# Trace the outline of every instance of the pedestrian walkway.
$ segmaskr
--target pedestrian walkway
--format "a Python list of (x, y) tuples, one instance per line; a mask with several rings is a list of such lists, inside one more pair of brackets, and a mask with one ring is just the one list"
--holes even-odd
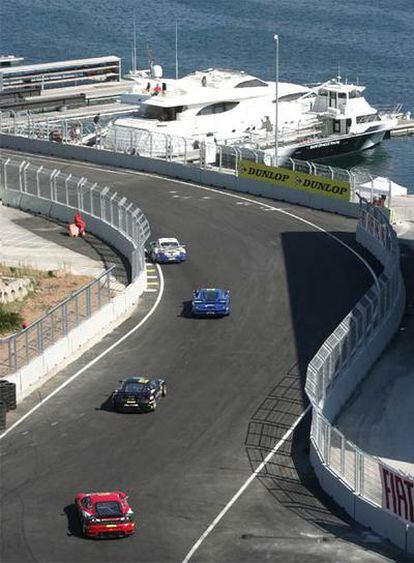
[(59, 223), (43, 217), (32, 215), (10, 207), (0, 205), (0, 263), (10, 266), (43, 270), (64, 270), (75, 275), (82, 275), (95, 277), (110, 266), (115, 264), (115, 270), (114, 274), (118, 282), (124, 285), (128, 282), (128, 265), (126, 260), (105, 243), (90, 233), (84, 238), (72, 238), (68, 236), (67, 225)]

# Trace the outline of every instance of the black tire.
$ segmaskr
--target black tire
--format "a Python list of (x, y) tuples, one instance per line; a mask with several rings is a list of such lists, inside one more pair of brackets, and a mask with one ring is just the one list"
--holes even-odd
[(163, 383), (161, 387), (161, 393), (162, 397), (165, 397), (167, 394), (167, 387), (166, 383)]

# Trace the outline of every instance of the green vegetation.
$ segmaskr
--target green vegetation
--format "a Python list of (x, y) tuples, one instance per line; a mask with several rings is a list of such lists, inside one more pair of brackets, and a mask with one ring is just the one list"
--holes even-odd
[(23, 319), (20, 313), (12, 310), (9, 310), (4, 304), (0, 304), (0, 333), (11, 331), (15, 331), (20, 330), (23, 322)]

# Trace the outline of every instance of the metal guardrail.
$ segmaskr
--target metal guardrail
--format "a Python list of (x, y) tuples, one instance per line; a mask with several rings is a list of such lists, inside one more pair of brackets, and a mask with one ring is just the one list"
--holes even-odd
[(0, 339), (0, 376), (4, 377), (13, 373), (28, 364), (34, 359), (42, 354), (48, 348), (67, 335), (71, 330), (90, 317), (102, 307), (111, 301), (111, 280), (114, 266), (100, 274), (97, 278), (74, 293), (65, 300), (54, 307), (39, 319), (23, 330), (13, 335)]
[[(273, 161), (272, 156), (261, 150), (240, 146), (240, 138), (237, 144), (219, 144), (212, 139), (211, 142), (200, 142), (194, 139), (170, 135), (159, 131), (148, 131), (123, 127), (108, 128), (108, 117), (102, 117), (97, 125), (92, 118), (48, 118), (43, 120), (29, 112), (15, 112), (11, 118), (0, 111), (0, 132), (34, 139), (49, 140), (61, 143), (78, 145), (93, 142), (96, 149), (141, 156), (192, 165), (204, 169), (214, 169), (225, 173), (238, 174), (240, 160), (245, 159), (272, 165)], [(374, 177), (365, 171), (347, 170), (308, 161), (302, 161), (290, 158), (283, 163), (283, 167), (324, 177), (333, 180), (348, 181), (351, 187), (352, 201), (358, 202), (357, 191), (372, 202), (374, 195)], [(372, 182), (372, 188), (360, 185)], [(390, 205), (389, 197), (386, 206)]]
[(131, 272), (132, 282), (140, 274), (142, 267), (140, 256), (144, 245), (150, 234), (150, 226), (145, 216), (140, 209), (116, 192), (112, 192), (108, 186), (100, 186), (96, 183), (89, 182), (85, 177), (79, 178), (56, 169), (50, 170), (43, 167), (36, 166), (26, 161), (14, 161), (9, 158), (0, 160), (0, 181), (6, 190), (16, 191), (23, 195), (33, 196), (38, 200), (62, 205), (73, 210), (77, 209), (107, 225), (119, 233), (133, 245), (137, 252), (131, 259)]
[[(78, 178), (56, 169), (50, 171), (42, 166), (35, 166), (26, 161), (16, 161), (0, 158), (0, 187), (2, 193), (11, 192), (17, 196), (33, 196), (38, 201), (43, 201), (46, 205), (56, 203), (73, 210), (78, 209), (88, 217), (97, 219), (116, 231), (131, 243), (133, 247), (131, 262), (131, 277), (133, 282), (144, 269), (144, 245), (150, 234), (149, 223), (140, 209), (107, 187), (102, 187), (91, 183), (85, 178)], [(0, 340), (0, 376), (7, 376), (28, 363), (82, 322), (111, 300), (111, 281), (113, 268), (110, 268), (89, 284), (75, 293), (26, 329), (16, 334)]]
[(369, 347), (372, 337), (385, 321), (398, 295), (402, 281), (399, 267), (399, 249), (396, 235), (384, 214), (377, 208), (369, 204), (363, 204), (359, 225), (380, 243), (386, 251), (388, 258), (384, 266), (384, 271), (378, 280), (378, 285), (372, 286), (321, 347), (308, 366), (305, 389), (313, 408), (311, 432), (311, 439), (323, 462), (334, 474), (348, 485), (354, 493), (369, 501), (378, 507), (382, 507), (382, 489), (379, 464), (386, 465), (379, 459), (364, 452), (349, 440), (322, 415), (325, 401), (336, 379), (342, 377), (345, 368), (349, 366), (358, 352)]

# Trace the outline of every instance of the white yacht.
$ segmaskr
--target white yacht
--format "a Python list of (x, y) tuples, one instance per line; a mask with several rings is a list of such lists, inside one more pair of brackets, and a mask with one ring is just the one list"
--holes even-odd
[[(270, 131), (274, 128), (275, 114), (275, 82), (267, 82), (239, 70), (213, 69), (194, 72), (179, 79), (163, 79), (161, 66), (155, 65), (151, 71), (138, 71), (130, 76), (136, 83), (132, 91), (121, 96), (121, 102), (138, 105), (136, 112), (132, 116), (118, 118), (110, 124), (105, 142), (107, 149), (122, 145), (143, 155), (149, 154), (153, 156), (178, 155), (198, 147), (203, 140), (214, 149), (215, 144), (228, 143), (259, 131)], [(314, 96), (309, 88), (294, 83), (278, 82), (279, 125), (283, 127), (294, 126), (303, 112), (310, 109)]]
[(339, 76), (319, 86), (316, 90), (316, 97), (308, 114), (310, 119), (314, 118), (316, 126), (313, 132), (307, 136), (301, 135), (299, 130), (293, 135), (286, 135), (286, 131), (279, 131), (280, 135), (279, 144), (281, 157), (291, 157), (304, 160), (317, 160), (325, 158), (330, 158), (369, 149), (380, 143), (389, 132), (397, 124), (396, 113), (391, 112), (381, 113), (369, 104), (363, 95), (365, 87), (359, 85), (343, 83)]

